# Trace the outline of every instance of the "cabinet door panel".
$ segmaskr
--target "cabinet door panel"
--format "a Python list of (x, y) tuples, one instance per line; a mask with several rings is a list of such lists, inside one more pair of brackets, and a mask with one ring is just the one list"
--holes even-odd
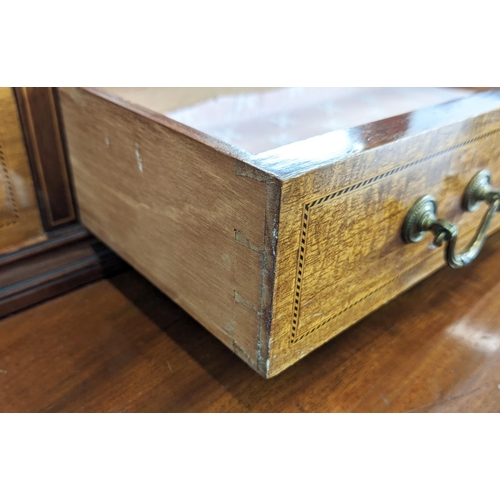
[(34, 185), (30, 169), (13, 88), (0, 88), (0, 255), (37, 243), (47, 239), (43, 230), (35, 193)]

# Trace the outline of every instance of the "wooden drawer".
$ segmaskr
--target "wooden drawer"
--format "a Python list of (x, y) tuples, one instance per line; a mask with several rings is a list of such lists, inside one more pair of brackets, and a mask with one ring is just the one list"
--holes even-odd
[[(437, 216), (459, 226), (459, 251), (472, 239), (488, 206), (484, 202), (476, 213), (463, 210), (462, 198), (471, 178), (484, 169), (491, 171), (492, 185), (500, 187), (500, 91), (475, 92), (455, 89), (211, 89), (61, 89), (61, 102), (81, 219), (88, 228), (187, 311), (263, 376), (271, 377), (445, 264), (443, 248), (437, 248), (430, 233), (420, 243), (410, 244), (402, 240), (402, 227), (412, 205), (425, 194), (437, 199)], [(493, 219), (489, 233), (500, 226), (500, 217)]]

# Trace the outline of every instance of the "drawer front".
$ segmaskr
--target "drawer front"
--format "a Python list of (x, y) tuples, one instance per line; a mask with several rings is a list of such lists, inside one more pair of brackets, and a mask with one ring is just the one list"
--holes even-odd
[[(463, 194), (473, 175), (484, 169), (491, 170), (493, 187), (500, 188), (500, 113), (496, 111), (467, 121), (387, 144), (289, 181), (283, 187), (277, 262), (274, 318), (271, 337), (271, 374), (290, 364), (445, 264), (443, 248), (435, 248), (431, 233), (417, 244), (405, 244), (401, 235), (404, 220), (413, 203), (423, 195), (432, 195), (437, 199), (438, 217), (454, 222), (459, 228), (459, 251), (474, 237), (487, 208), (485, 203), (478, 212), (468, 213), (462, 209)], [(493, 221), (490, 232), (500, 227), (500, 214)]]
[(13, 89), (9, 88), (0, 88), (0, 254), (10, 252), (46, 239), (43, 230), (39, 211), (36, 199), (34, 185), (30, 169)]

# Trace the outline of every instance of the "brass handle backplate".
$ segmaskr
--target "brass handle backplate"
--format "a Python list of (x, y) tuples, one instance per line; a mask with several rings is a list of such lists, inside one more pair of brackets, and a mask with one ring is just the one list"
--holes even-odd
[(477, 257), (484, 245), (489, 227), (495, 213), (500, 210), (500, 191), (492, 189), (490, 182), (491, 176), (489, 171), (483, 170), (475, 175), (469, 183), (465, 191), (462, 203), (464, 210), (470, 212), (477, 210), (483, 201), (490, 205), (475, 236), (462, 253), (456, 253), (456, 246), (459, 230), (455, 224), (437, 217), (437, 203), (434, 197), (427, 195), (416, 201), (408, 213), (404, 222), (402, 233), (403, 240), (407, 243), (415, 243), (421, 241), (430, 230), (434, 235), (434, 245), (441, 246), (446, 241), (445, 258), (448, 265), (453, 268), (460, 268), (469, 264)]

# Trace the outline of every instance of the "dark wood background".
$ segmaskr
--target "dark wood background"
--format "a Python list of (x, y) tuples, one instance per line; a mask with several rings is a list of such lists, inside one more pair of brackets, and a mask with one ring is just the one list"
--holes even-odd
[[(24, 152), (28, 179), (33, 183), (36, 193), (33, 210), (23, 214), (23, 218), (36, 218), (40, 233), (34, 242), (32, 234), (26, 231), (14, 244), (9, 244), (9, 227), (0, 232), (0, 318), (6, 315), (105, 276), (110, 276), (124, 268), (124, 263), (110, 250), (89, 233), (77, 220), (76, 202), (73, 193), (71, 174), (66, 158), (64, 132), (59, 109), (57, 89), (44, 87), (10, 89), (18, 130), (10, 133), (9, 137), (18, 137), (19, 146)], [(15, 191), (17, 186), (11, 185), (13, 199), (26, 195)], [(3, 169), (8, 173), (16, 166), (6, 162)], [(0, 178), (0, 190), (3, 186), (5, 179)]]

